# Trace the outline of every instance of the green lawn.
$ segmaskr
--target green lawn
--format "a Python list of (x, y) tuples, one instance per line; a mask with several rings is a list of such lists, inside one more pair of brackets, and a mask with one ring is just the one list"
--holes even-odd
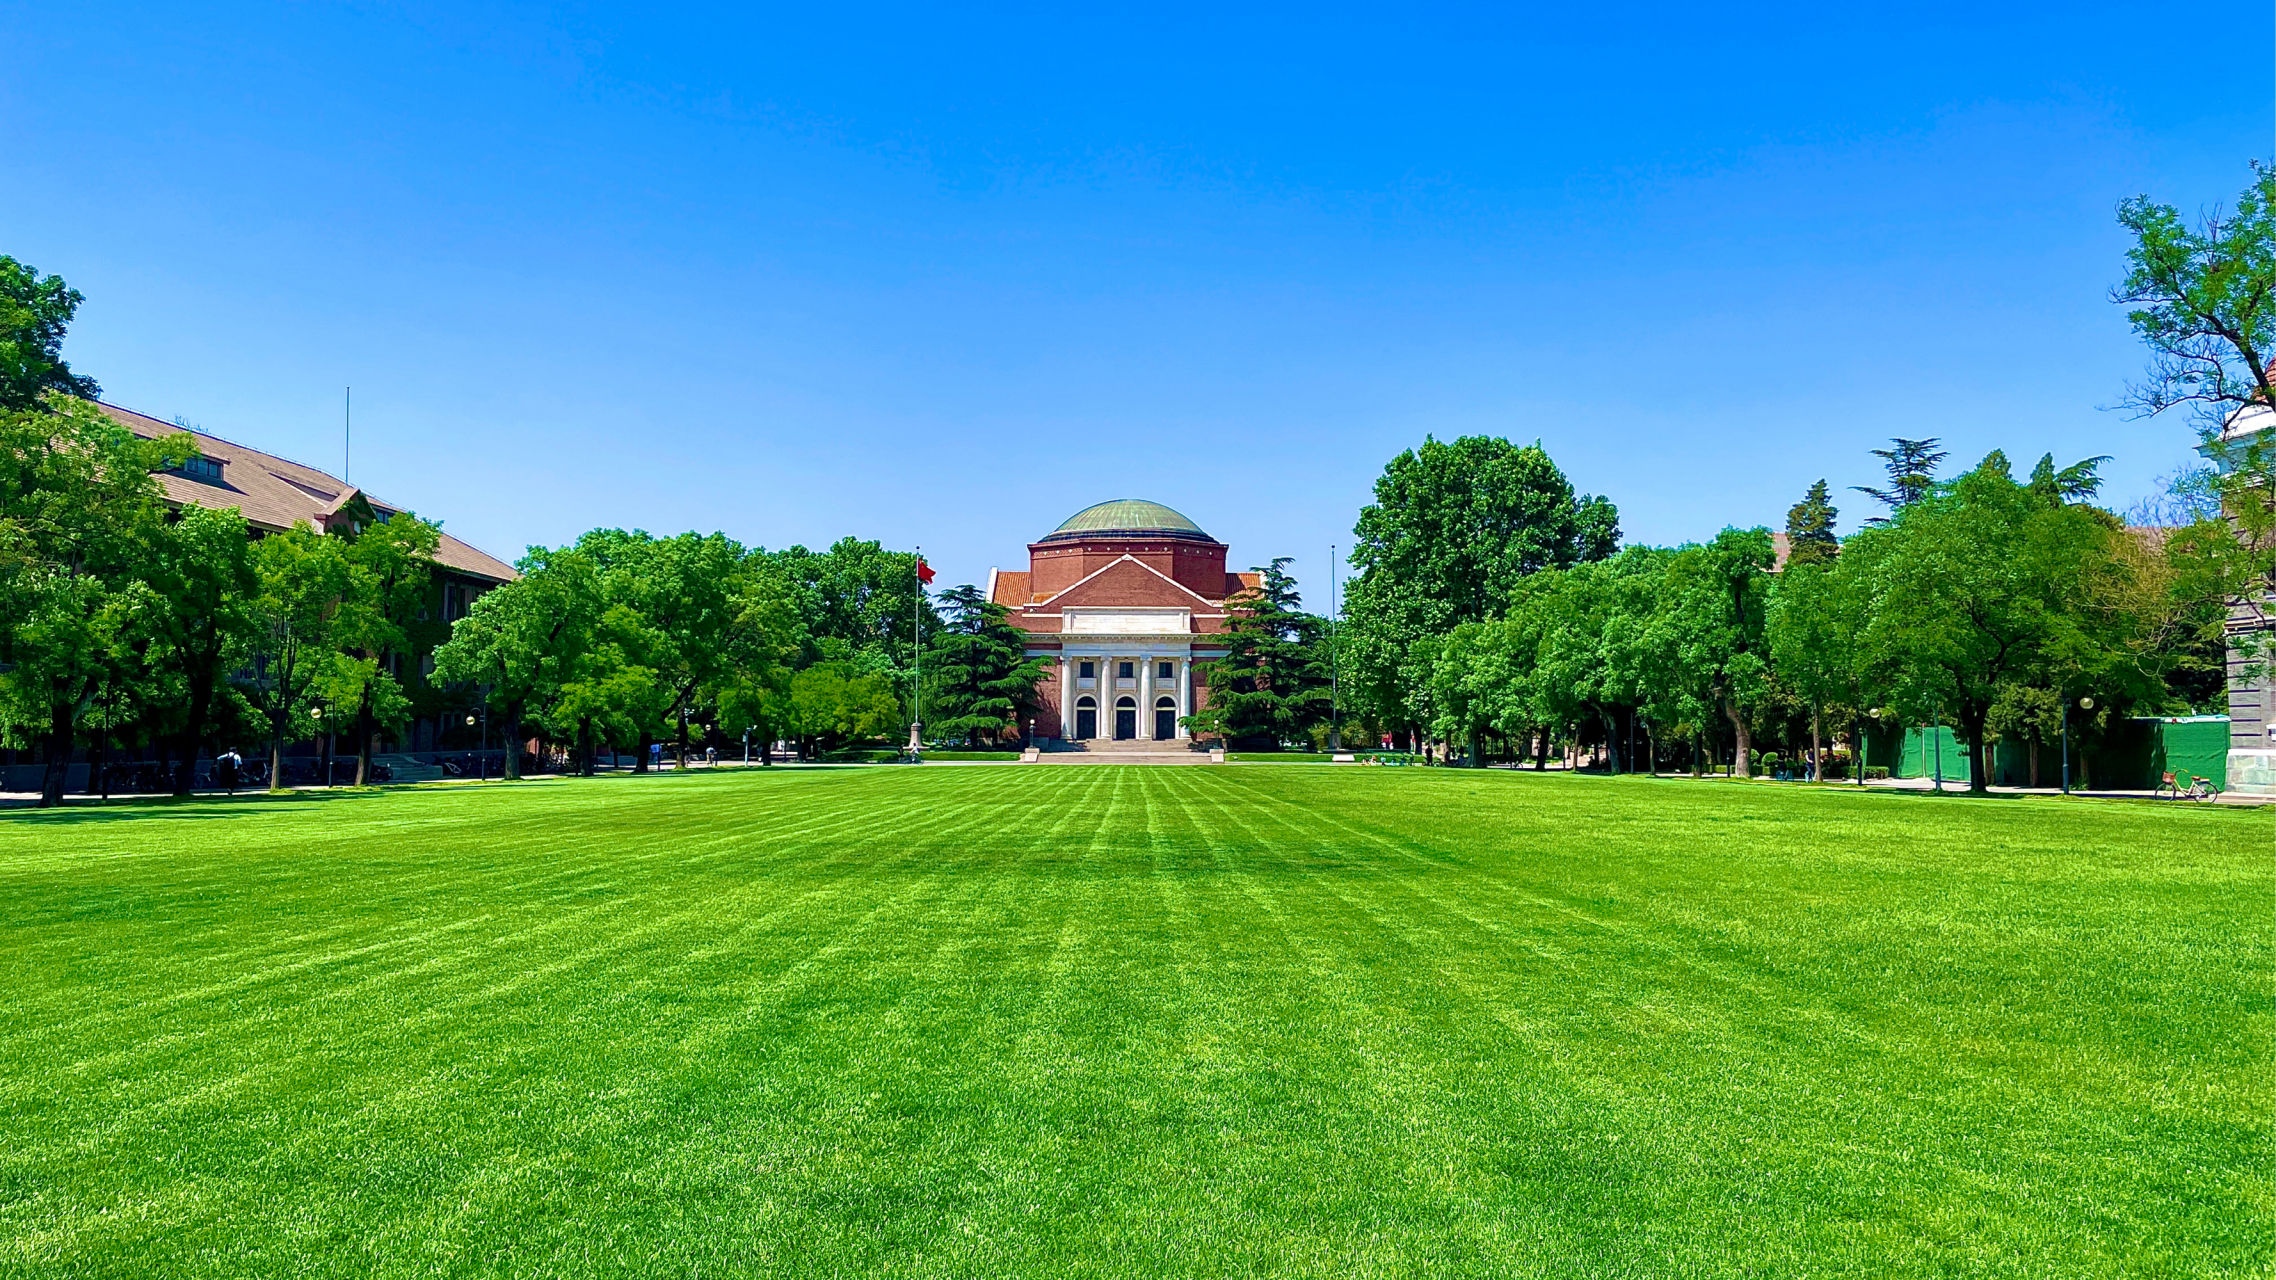
[(0, 1275), (1542, 1275), (2267, 1275), (2272, 1253), (2272, 823), (2266, 811), (1841, 793), (1766, 786), (1425, 769), (1017, 767), (720, 772), (0, 818)]

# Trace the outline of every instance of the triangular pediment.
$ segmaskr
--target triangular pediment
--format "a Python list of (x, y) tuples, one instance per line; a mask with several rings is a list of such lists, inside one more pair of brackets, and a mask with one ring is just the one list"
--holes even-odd
[(1037, 606), (1041, 610), (1053, 611), (1069, 607), (1150, 607), (1191, 608), (1197, 605), (1213, 609), (1220, 604), (1195, 592), (1131, 556), (1121, 557)]

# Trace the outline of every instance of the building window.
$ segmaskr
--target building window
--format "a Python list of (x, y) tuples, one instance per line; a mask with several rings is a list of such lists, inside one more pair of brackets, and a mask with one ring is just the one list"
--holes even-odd
[(224, 464), (219, 460), (202, 455), (194, 455), (175, 469), (175, 473), (191, 479), (209, 482), (218, 483), (222, 480)]
[(1174, 663), (1167, 661), (1157, 662), (1156, 678), (1160, 680), (1174, 680)]
[(1087, 679), (1095, 678), (1096, 672), (1094, 661), (1081, 661), (1078, 665), (1078, 678)]
[(1117, 679), (1134, 679), (1134, 662), (1122, 662), (1118, 664)]

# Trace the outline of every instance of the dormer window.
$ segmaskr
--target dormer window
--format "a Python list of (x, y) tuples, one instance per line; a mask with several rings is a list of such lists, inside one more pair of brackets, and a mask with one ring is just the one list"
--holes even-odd
[(224, 462), (201, 454), (193, 456), (174, 469), (174, 473), (190, 479), (211, 483), (220, 483), (223, 478)]

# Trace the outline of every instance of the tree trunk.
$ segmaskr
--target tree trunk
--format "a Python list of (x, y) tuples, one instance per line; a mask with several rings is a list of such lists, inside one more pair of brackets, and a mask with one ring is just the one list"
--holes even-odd
[(654, 743), (653, 735), (644, 727), (639, 735), (634, 774), (644, 774), (648, 772), (651, 749)]
[(358, 757), (355, 786), (362, 787), (370, 784), (372, 759), (376, 737), (376, 724), (370, 710), (368, 693), (357, 714)]
[(85, 793), (107, 799), (107, 753), (106, 746), (107, 734), (99, 732), (91, 739), (88, 763), (88, 775), (84, 789)]
[(1535, 730), (1534, 768), (1536, 772), (1544, 772), (1546, 767), (1546, 758), (1549, 746), (1549, 736), (1545, 728)]
[(1744, 717), (1733, 701), (1725, 698), (1722, 709), (1734, 728), (1735, 742), (1733, 761), (1733, 776), (1741, 778), (1751, 778), (1751, 736)]
[(1482, 768), (1484, 764), (1480, 747), (1480, 734), (1474, 725), (1469, 731), (1467, 744), (1468, 758), (1468, 767), (1475, 768)]
[(2039, 787), (2039, 741), (2034, 737), (2027, 742), (2028, 773), (2031, 787), (2035, 789)]
[(1608, 767), (1607, 772), (1616, 776), (1623, 772), (1621, 755), (1618, 748), (1619, 736), (1614, 718), (1609, 711), (1600, 711), (1600, 720), (1605, 730), (1605, 757)]
[(1821, 746), (1820, 717), (1818, 705), (1813, 701), (1811, 717), (1811, 739), (1812, 743), (1811, 764), (1811, 780), (1820, 783), (1824, 781), (1822, 770), (1823, 755)]
[(50, 808), (62, 805), (71, 748), (72, 711), (68, 704), (51, 708), (51, 720), (46, 739), (47, 760), (43, 775), (41, 796), (37, 807)]
[(282, 771), (283, 749), (285, 742), (283, 725), (279, 723), (273, 727), (271, 746), (268, 789), (273, 791), (279, 790)]
[(1969, 735), (1968, 756), (1970, 771), (1969, 790), (1971, 794), (1983, 795), (1988, 793), (1990, 771), (1988, 767), (1992, 756), (1985, 729), (1989, 711), (1988, 707), (1979, 711), (1962, 710), (1960, 716), (1962, 727)]
[(189, 682), (190, 703), (188, 720), (181, 734), (182, 758), (172, 793), (187, 798), (192, 792), (195, 780), (195, 765), (204, 742), (202, 732), (211, 713), (213, 686), (211, 678), (201, 678), (193, 672)]
[(173, 794), (184, 799), (192, 795), (196, 784), (197, 763), (205, 743), (192, 727), (184, 730), (177, 740), (179, 758), (174, 765), (174, 777)]
[(595, 749), (590, 718), (580, 720), (579, 731), (579, 750), (580, 760), (579, 769), (582, 776), (591, 777), (597, 772), (593, 754)]
[(509, 712), (504, 722), (504, 754), (502, 779), (508, 781), (519, 781), (521, 777), (521, 736), (518, 712)]

